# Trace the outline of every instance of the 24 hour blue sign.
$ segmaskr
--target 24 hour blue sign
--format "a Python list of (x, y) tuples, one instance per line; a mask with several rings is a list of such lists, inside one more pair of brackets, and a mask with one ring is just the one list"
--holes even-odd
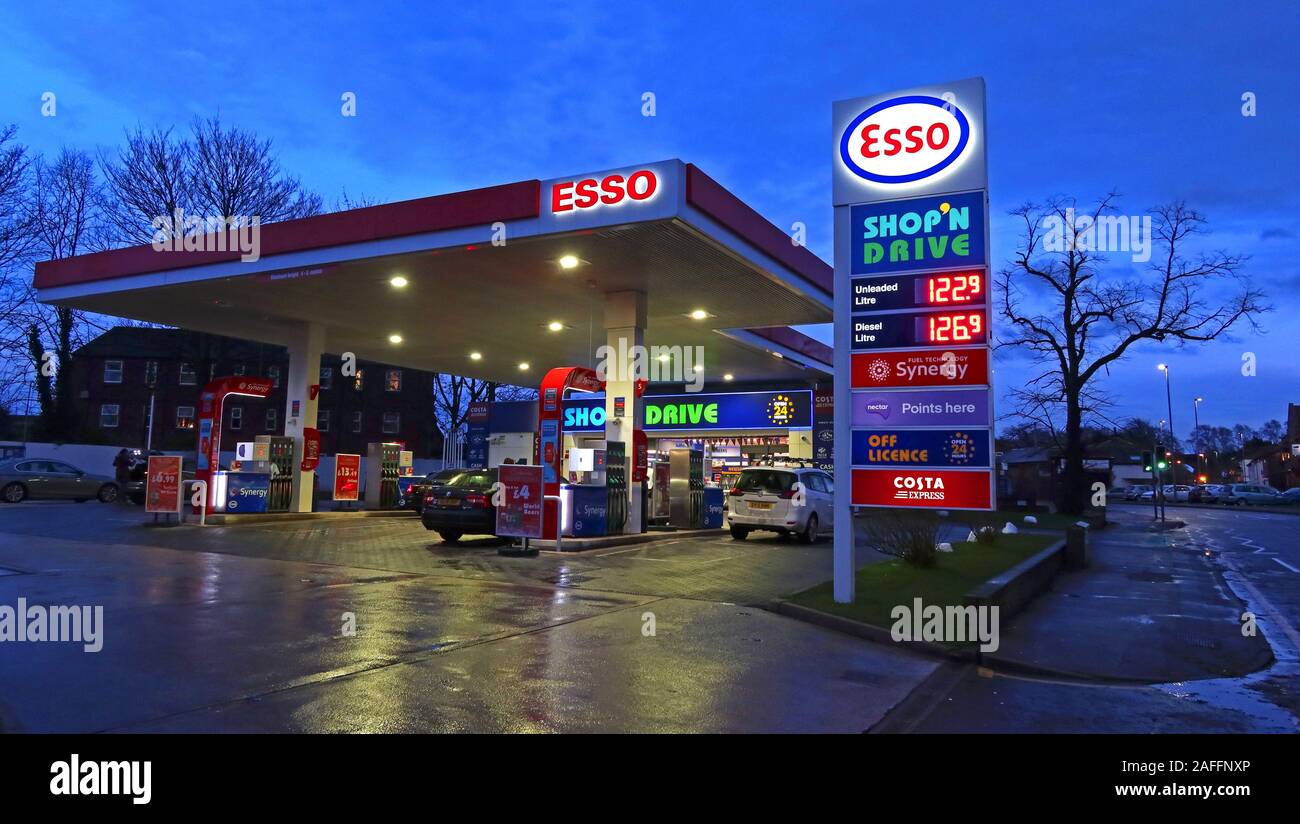
[(851, 207), (851, 273), (857, 275), (876, 274), (958, 267), (977, 267), (985, 264), (984, 192), (967, 192), (932, 197), (861, 204)]

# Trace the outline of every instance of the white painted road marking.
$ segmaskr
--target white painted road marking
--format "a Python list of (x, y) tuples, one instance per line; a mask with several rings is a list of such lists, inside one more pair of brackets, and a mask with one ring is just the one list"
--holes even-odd
[(1300, 574), (1300, 570), (1284, 561), (1275, 557), (1271, 559), (1294, 573)]

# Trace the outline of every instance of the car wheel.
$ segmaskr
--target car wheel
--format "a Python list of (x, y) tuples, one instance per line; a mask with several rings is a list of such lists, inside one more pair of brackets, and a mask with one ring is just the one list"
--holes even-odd
[(462, 533), (453, 531), (440, 531), (439, 534), (442, 539), (445, 543), (455, 543), (459, 541), (462, 536)]
[(746, 539), (749, 533), (749, 530), (742, 527), (734, 526), (734, 525), (730, 527), (730, 533), (733, 540), (742, 541)]
[(812, 544), (818, 539), (818, 519), (816, 514), (810, 514), (804, 530), (799, 535), (799, 542), (803, 544)]
[(18, 503), (24, 500), (28, 494), (26, 487), (22, 484), (18, 482), (14, 482), (5, 486), (0, 492), (0, 499), (7, 503)]
[(117, 486), (111, 483), (107, 483), (101, 486), (97, 494), (98, 500), (103, 503), (112, 503), (117, 500), (119, 491)]

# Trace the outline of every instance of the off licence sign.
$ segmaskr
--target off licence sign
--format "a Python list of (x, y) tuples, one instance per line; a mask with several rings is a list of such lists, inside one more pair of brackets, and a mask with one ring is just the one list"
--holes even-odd
[(524, 465), (502, 465), (498, 471), (498, 478), (503, 494), (500, 504), (496, 506), (496, 535), (503, 537), (541, 538), (543, 531), (543, 467)]
[(178, 456), (149, 456), (147, 467), (146, 494), (146, 513), (179, 513), (181, 509), (181, 484), (182, 458)]

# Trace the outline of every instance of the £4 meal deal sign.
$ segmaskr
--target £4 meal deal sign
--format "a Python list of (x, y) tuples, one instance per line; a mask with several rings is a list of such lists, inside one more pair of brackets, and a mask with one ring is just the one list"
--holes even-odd
[(837, 477), (839, 487), (850, 489), (853, 506), (990, 509), (995, 503), (992, 452), (992, 303), (990, 299), (985, 99), (984, 80), (975, 78), (836, 102), (833, 107), (833, 202), (835, 207), (836, 441), (851, 443), (851, 467)]

